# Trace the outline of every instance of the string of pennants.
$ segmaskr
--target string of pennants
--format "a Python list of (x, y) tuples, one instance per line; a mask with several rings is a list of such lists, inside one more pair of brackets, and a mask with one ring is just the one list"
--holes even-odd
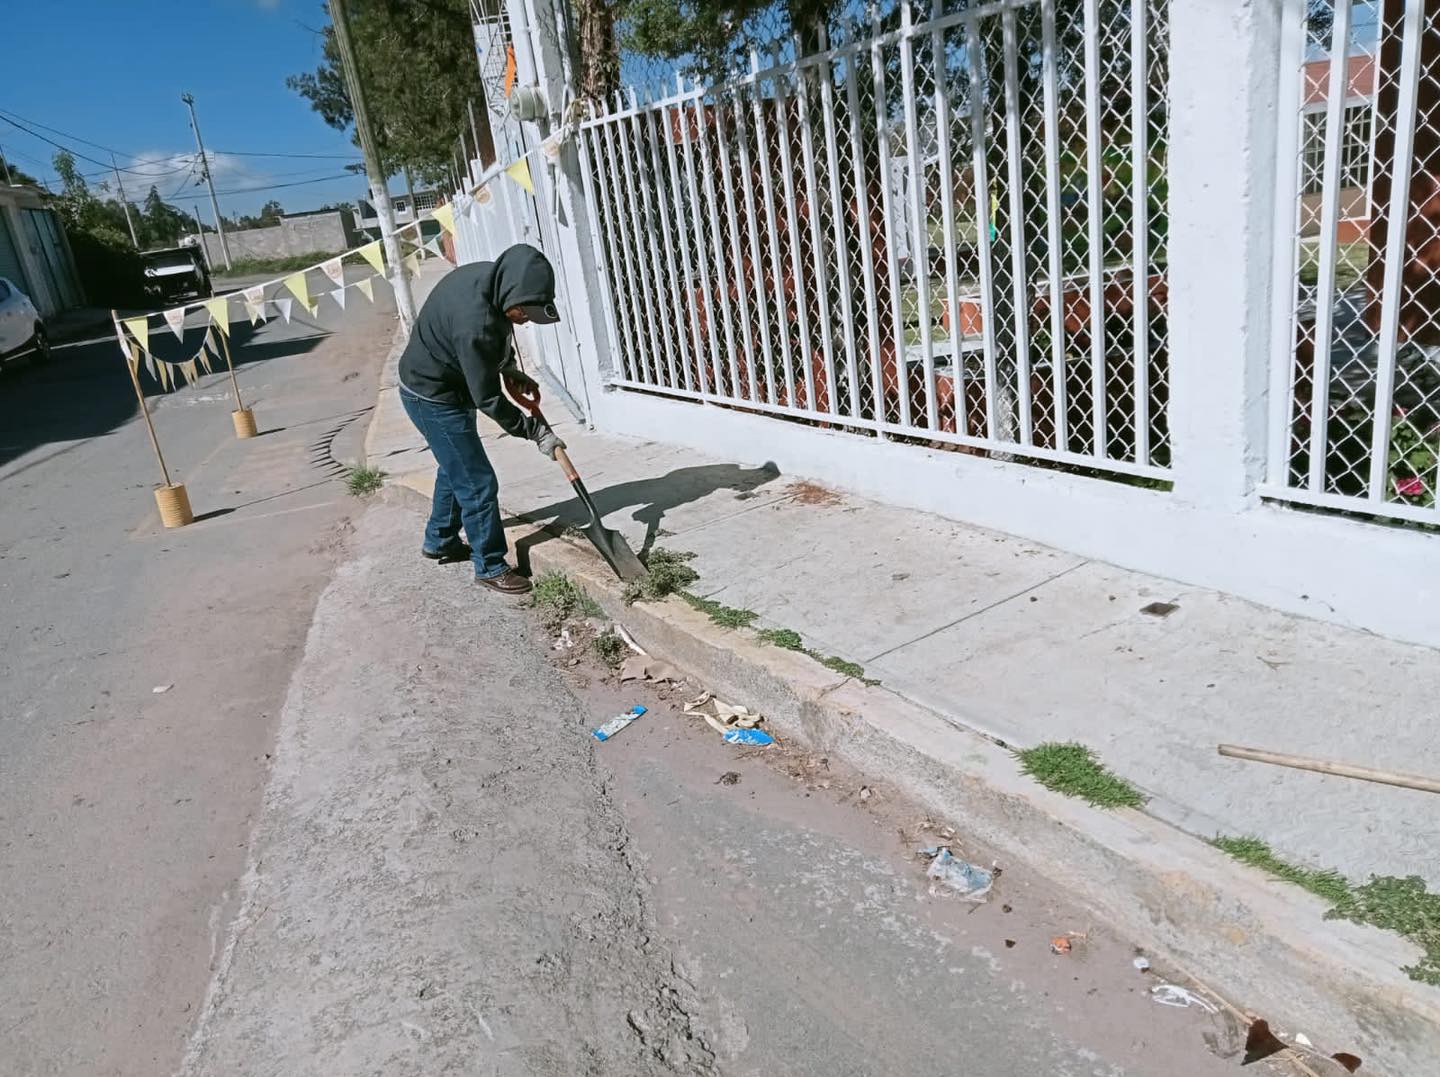
[[(346, 306), (346, 290), (353, 287), (374, 302), (374, 280), (384, 278), (385, 262), (382, 241), (375, 240), (283, 276), (225, 295), (194, 301), (181, 306), (120, 319), (125, 331), (119, 334), (120, 348), (135, 371), (143, 364), (166, 392), (212, 371), (219, 354), (215, 332), (230, 335), (230, 299), (238, 299), (252, 325), (267, 320), (266, 304), (273, 305), (289, 323), (296, 301), (313, 317), (318, 315), (320, 297), (327, 295), (343, 310)], [(551, 162), (557, 161), (562, 143), (574, 135), (580, 112), (572, 108), (564, 124), (550, 137), (511, 162), (492, 166), (466, 191), (395, 231), (397, 239), (413, 247), (401, 260), (404, 272), (413, 277), (426, 254), (443, 257), (443, 233), (454, 234), (456, 212), (468, 215), (494, 198), (488, 184), (503, 174), (533, 196), (535, 188), (527, 158), (538, 153)], [(204, 310), (209, 320), (198, 349), (185, 360), (165, 359), (152, 353), (150, 318), (159, 314), (178, 340), (183, 340), (187, 315), (198, 308)], [(360, 256), (375, 271), (369, 276), (346, 284), (343, 261), (354, 254)], [(335, 287), (313, 294), (306, 275), (318, 269)], [(434, 219), (443, 229), (442, 235), (425, 242), (420, 227), (426, 219)]]

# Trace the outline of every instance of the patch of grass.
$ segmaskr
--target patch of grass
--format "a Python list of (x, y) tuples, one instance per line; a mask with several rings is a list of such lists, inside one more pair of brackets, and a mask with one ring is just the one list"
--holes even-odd
[(806, 652), (801, 635), (793, 630), (786, 628), (771, 628), (758, 631), (758, 637), (762, 642), (788, 650)]
[(1440, 987), (1440, 894), (1429, 892), (1422, 877), (1375, 876), (1365, 885), (1352, 889), (1327, 916), (1372, 925), (1401, 935), (1421, 947), (1424, 953), (1419, 963), (1402, 969), (1413, 980)]
[(1023, 771), (1048, 788), (1068, 796), (1081, 798), (1100, 808), (1141, 807), (1146, 798), (1135, 786), (1112, 772), (1101, 763), (1089, 747), (1075, 742), (1047, 742), (1017, 753)]
[(733, 628), (749, 627), (759, 616), (755, 611), (728, 606), (707, 598), (703, 598), (682, 590), (679, 595), (694, 608), (707, 615), (711, 622), (722, 627)]
[(531, 597), (531, 606), (543, 610), (545, 623), (552, 627), (557, 627), (578, 612), (585, 616), (603, 616), (603, 610), (585, 590), (563, 573), (551, 570), (535, 580)]
[(646, 558), (647, 575), (640, 580), (629, 583), (624, 592), (624, 600), (628, 605), (638, 601), (656, 601), (683, 590), (699, 578), (698, 573), (687, 563), (695, 558), (695, 553), (669, 550), (661, 547), (655, 547)]
[(383, 486), (386, 475), (384, 471), (364, 465), (350, 469), (346, 479), (347, 488), (350, 494), (357, 497), (365, 496), (377, 491)]
[(1391, 931), (1415, 943), (1425, 952), (1418, 964), (1401, 969), (1413, 980), (1440, 987), (1440, 895), (1429, 891), (1422, 877), (1374, 876), (1362, 886), (1352, 886), (1338, 871), (1302, 868), (1280, 859), (1264, 841), (1254, 837), (1218, 836), (1211, 843), (1235, 859), (1302, 888), (1333, 904), (1325, 916), (1330, 919), (1342, 919)]
[(845, 676), (870, 683), (879, 683), (866, 681), (864, 668), (858, 664), (834, 655), (821, 657), (813, 651), (809, 653), (826, 667)]
[(592, 647), (596, 653), (605, 664), (612, 669), (618, 668), (622, 663), (627, 648), (622, 638), (612, 629), (606, 629), (595, 636), (592, 640)]
[(1235, 859), (1302, 888), (1331, 902), (1342, 902), (1350, 896), (1350, 887), (1345, 878), (1336, 871), (1303, 868), (1282, 860), (1275, 855), (1267, 843), (1256, 837), (1221, 836), (1212, 840), (1211, 844)]

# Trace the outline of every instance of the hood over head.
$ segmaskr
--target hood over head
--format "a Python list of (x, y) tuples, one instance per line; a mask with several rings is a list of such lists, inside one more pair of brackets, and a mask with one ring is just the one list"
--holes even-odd
[(555, 298), (555, 275), (552, 267), (540, 250), (525, 244), (517, 244), (505, 250), (495, 261), (490, 300), (501, 313), (513, 307), (552, 304)]

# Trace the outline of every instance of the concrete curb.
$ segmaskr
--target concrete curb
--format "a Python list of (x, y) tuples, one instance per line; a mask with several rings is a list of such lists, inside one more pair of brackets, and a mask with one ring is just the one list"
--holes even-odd
[[(1126, 937), (1278, 1027), (1303, 1030), (1327, 1052), (1347, 1050), (1363, 1058), (1365, 1072), (1407, 1077), (1431, 1071), (1440, 1055), (1440, 991), (1408, 979), (1399, 969), (1418, 960), (1419, 949), (1389, 932), (1324, 918), (1325, 906), (1318, 898), (1250, 869), (1150, 814), (1132, 810), (1105, 812), (1046, 790), (1021, 773), (1013, 754), (978, 733), (879, 686), (866, 686), (828, 670), (806, 656), (762, 644), (751, 630), (721, 629), (679, 599), (625, 606), (619, 585), (593, 550), (519, 525), (509, 533), (516, 562), (536, 574), (558, 570), (578, 582), (643, 645), (721, 695), (763, 712), (774, 732), (836, 757), (895, 788), (1056, 883)], [(423, 473), (393, 475), (385, 498), (427, 509)]]

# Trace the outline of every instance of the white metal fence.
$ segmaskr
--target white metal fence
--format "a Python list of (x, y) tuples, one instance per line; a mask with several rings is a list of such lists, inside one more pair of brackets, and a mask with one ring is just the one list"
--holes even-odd
[(1291, 0), (1284, 11), (1278, 218), (1275, 343), (1267, 495), (1290, 501), (1402, 519), (1437, 522), (1437, 454), (1440, 450), (1440, 9), (1415, 0)]
[(641, 100), (633, 91), (582, 124), (581, 149), (619, 386), (890, 437), (1159, 479), (1168, 476), (1167, 198), (1168, 0), (998, 0), (923, 17), (906, 3), (862, 28), (847, 22), (822, 51), (793, 60), (751, 58), (750, 74), (713, 88), (678, 80), (674, 92)]

